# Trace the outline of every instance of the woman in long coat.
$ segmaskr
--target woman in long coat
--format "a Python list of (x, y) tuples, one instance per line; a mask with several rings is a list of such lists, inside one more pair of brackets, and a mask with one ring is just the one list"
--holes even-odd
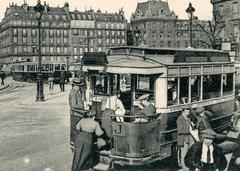
[(86, 118), (81, 119), (76, 126), (76, 129), (80, 132), (76, 135), (75, 140), (74, 146), (75, 148), (72, 166), (72, 171), (78, 171), (86, 169), (92, 164), (93, 146), (93, 135), (96, 134), (97, 136), (101, 136), (103, 133), (103, 132), (98, 122), (94, 120), (94, 114), (90, 112), (84, 117)]

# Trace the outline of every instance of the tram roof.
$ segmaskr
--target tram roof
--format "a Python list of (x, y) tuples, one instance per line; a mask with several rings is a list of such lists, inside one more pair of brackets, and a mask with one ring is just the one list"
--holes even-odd
[(196, 49), (189, 48), (185, 49), (149, 48), (127, 47), (119, 47), (115, 48), (111, 48), (111, 52), (107, 56), (103, 53), (85, 53), (84, 65), (83, 70), (95, 70), (107, 72), (112, 73), (117, 73), (124, 74), (122, 73), (139, 74), (160, 74), (164, 72), (163, 70), (164, 66), (172, 65), (208, 63), (229, 63), (230, 59), (228, 53), (221, 51), (216, 50)]

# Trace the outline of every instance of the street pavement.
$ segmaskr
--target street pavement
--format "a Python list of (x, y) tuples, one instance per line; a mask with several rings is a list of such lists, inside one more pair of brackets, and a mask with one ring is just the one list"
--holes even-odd
[(67, 83), (65, 92), (60, 92), (59, 85), (55, 85), (53, 93), (48, 91), (48, 85), (44, 86), (45, 102), (36, 102), (36, 83), (15, 82), (8, 77), (5, 81), (8, 87), (3, 89), (3, 86), (0, 87), (0, 132), (0, 171), (52, 171), (50, 170), (59, 171), (70, 171), (72, 158), (72, 153), (69, 144), (69, 118), (68, 95), (71, 86)]

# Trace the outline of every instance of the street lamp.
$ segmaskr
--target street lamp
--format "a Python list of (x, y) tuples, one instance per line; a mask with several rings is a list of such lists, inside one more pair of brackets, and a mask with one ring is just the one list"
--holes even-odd
[(38, 0), (37, 3), (37, 4), (34, 8), (35, 13), (36, 11), (36, 15), (38, 23), (38, 40), (39, 40), (38, 43), (39, 48), (38, 49), (38, 56), (39, 54), (38, 61), (38, 65), (37, 82), (37, 90), (36, 101), (44, 101), (44, 96), (43, 79), (42, 66), (42, 62), (41, 45), (41, 29), (42, 15), (44, 10), (44, 6), (42, 5), (40, 0)]
[(192, 5), (190, 1), (188, 8), (186, 10), (187, 13), (189, 18), (190, 28), (190, 47), (192, 47), (192, 26), (193, 12), (195, 12), (195, 9)]

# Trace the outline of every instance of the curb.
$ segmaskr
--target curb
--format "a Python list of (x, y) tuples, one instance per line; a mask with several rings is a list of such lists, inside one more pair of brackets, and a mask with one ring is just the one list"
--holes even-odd
[(1, 90), (5, 89), (10, 86), (9, 85), (9, 84), (1, 88), (0, 89)]

